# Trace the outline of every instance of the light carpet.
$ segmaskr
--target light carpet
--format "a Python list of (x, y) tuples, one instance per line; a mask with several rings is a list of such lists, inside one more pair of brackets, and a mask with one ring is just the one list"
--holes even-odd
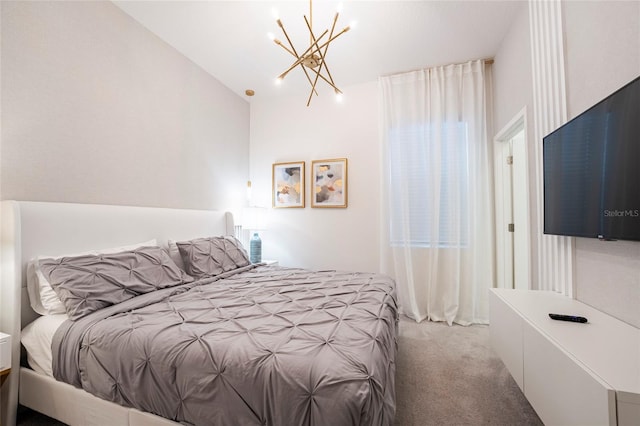
[(400, 322), (396, 379), (396, 426), (497, 425), (539, 425), (543, 424), (501, 361), (490, 347), (489, 325), (474, 325), (466, 327), (426, 321), (419, 324), (403, 316)]

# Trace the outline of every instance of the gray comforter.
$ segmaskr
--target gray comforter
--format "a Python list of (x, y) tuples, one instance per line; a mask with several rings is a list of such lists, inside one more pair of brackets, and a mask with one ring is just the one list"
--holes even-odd
[(99, 310), (76, 321), (68, 321), (57, 331), (53, 344), (54, 376), (99, 397), (188, 424), (208, 425), (392, 425), (395, 411), (395, 390), (394, 386), (397, 322), (398, 318), (394, 283), (390, 278), (376, 274), (328, 271), (314, 272), (298, 269), (249, 266), (217, 277), (151, 292)]

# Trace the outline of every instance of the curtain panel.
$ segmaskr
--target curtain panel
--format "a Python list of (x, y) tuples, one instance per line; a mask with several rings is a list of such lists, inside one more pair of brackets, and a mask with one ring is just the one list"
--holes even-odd
[(492, 146), (488, 138), (487, 122), (490, 88), (490, 67), (481, 60), (416, 71), (379, 78), (381, 102), (381, 195), (381, 250), (382, 270), (396, 279), (402, 313), (417, 321), (428, 320), (467, 325), (473, 323), (488, 323), (488, 289), (493, 286), (495, 273)]

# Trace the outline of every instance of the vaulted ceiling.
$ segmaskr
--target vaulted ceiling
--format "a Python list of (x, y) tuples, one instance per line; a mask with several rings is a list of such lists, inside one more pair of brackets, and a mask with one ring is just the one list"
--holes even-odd
[[(520, 8), (526, 7), (526, 1), (455, 1), (353, 1), (345, 0), (336, 27), (341, 28), (355, 22), (354, 28), (331, 43), (325, 59), (337, 86), (342, 89), (347, 86), (376, 80), (378, 76), (432, 66), (463, 62), (473, 59), (494, 57)], [(309, 84), (301, 69), (294, 69), (278, 87), (274, 79), (293, 63), (294, 58), (270, 40), (267, 34), (272, 33), (286, 44), (286, 40), (275, 20), (274, 10), (280, 18), (298, 52), (303, 51), (311, 44), (303, 16), (309, 14), (309, 1), (247, 1), (230, 1), (113, 1), (121, 9), (238, 94), (245, 97), (245, 89), (255, 90), (256, 98), (286, 95), (309, 91)], [(318, 34), (330, 27), (339, 1), (315, 0), (313, 4), (313, 31)], [(319, 82), (318, 87), (319, 96), (333, 96), (333, 90), (325, 83)]]

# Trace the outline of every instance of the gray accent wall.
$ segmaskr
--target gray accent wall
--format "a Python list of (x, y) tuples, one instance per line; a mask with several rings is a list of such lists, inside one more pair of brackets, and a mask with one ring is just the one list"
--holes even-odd
[(1, 36), (1, 102), (0, 198), (9, 199), (211, 209), (237, 209), (246, 203), (245, 187), (249, 171), (249, 104), (203, 70), (109, 2), (21, 2), (1, 1)]

